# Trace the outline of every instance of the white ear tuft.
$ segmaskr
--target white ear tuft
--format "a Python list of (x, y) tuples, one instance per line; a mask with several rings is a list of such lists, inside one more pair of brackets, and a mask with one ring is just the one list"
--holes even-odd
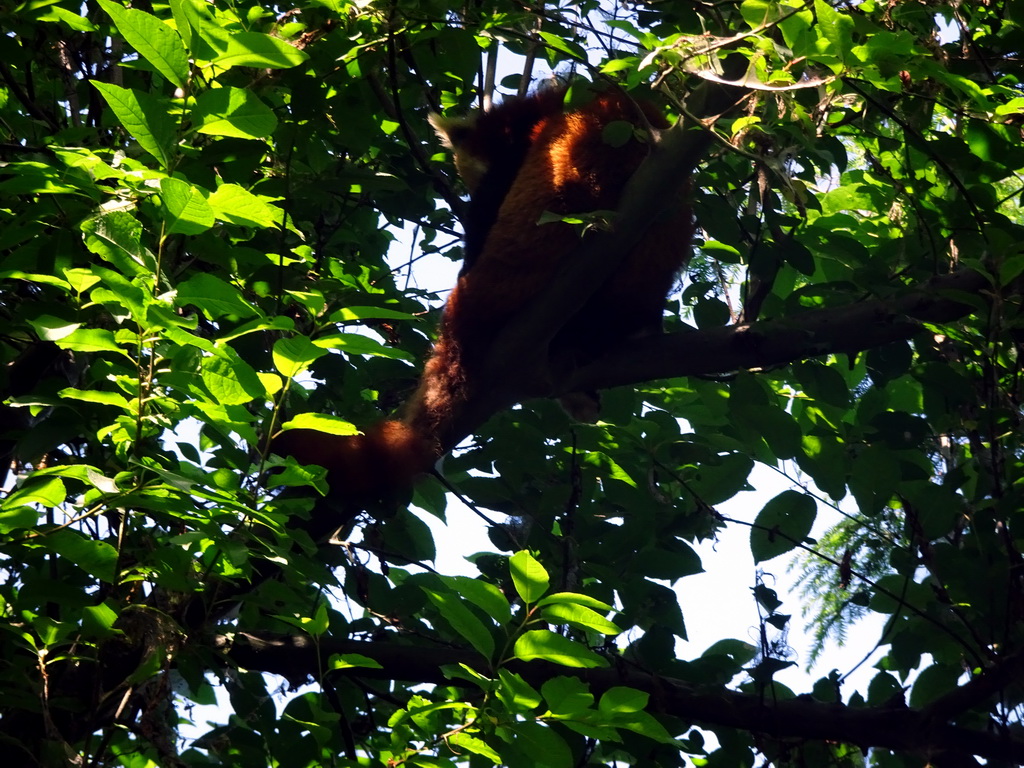
[(447, 117), (438, 113), (431, 112), (428, 116), (428, 121), (445, 147), (451, 149), (456, 148), (475, 127), (477, 120), (477, 114), (473, 113), (466, 115), (451, 117)]

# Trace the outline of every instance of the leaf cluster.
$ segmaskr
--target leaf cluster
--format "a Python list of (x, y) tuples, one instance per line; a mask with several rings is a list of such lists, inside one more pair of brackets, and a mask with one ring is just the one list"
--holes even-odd
[[(286, 8), (249, 2), (48, 0), (0, 10), (0, 455), (5, 472), (0, 510), (0, 713), (4, 750), (14, 765), (658, 766), (841, 765), (1019, 765), (1023, 761), (1021, 492), (1022, 109), (1020, 4), (832, 4), (823, 0), (527, 5), (497, 1), (456, 8), (429, 0), (306, 0)], [(272, 457), (267, 446), (284, 423), (348, 435), (394, 412), (415, 386), (442, 299), (427, 272), (458, 261), (462, 192), (426, 121), (428, 111), (463, 111), (497, 93), (522, 92), (542, 69), (569, 77), (577, 94), (593, 83), (643, 91), (708, 148), (687, 184), (699, 232), (685, 280), (666, 305), (666, 335), (615, 348), (571, 374), (578, 389), (604, 389), (600, 423), (577, 425), (545, 398), (492, 413), (443, 464), (444, 479), (477, 511), (494, 547), (469, 559), (476, 578), (437, 573), (428, 517), (457, 520), (438, 479), (421, 482), (409, 508), (365, 510), (331, 543), (309, 533), (329, 502), (323, 473)], [(724, 526), (747, 526), (756, 563), (800, 552), (806, 605), (822, 643), (867, 611), (887, 617), (868, 690), (850, 692), (838, 671), (799, 696), (773, 678), (788, 662), (781, 600), (758, 589), (760, 647), (727, 637), (694, 655), (676, 591), (703, 568), (696, 547)], [(751, 487), (756, 466), (775, 469), (784, 486), (746, 517), (721, 508)], [(219, 702), (218, 721), (186, 745), (199, 727), (191, 707)], [(838, 510), (844, 522), (812, 539), (823, 508)], [(266, 672), (307, 688), (283, 696)]]

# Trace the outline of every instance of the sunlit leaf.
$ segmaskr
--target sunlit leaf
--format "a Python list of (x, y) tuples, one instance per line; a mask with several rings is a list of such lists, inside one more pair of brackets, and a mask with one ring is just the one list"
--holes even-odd
[(277, 126), (277, 119), (272, 110), (268, 107), (254, 94), (249, 91), (232, 87), (210, 89), (197, 97), (193, 115), (199, 132), (214, 135), (253, 139), (269, 136)]
[(584, 668), (609, 666), (607, 660), (582, 645), (549, 630), (531, 630), (520, 636), (515, 642), (514, 653), (516, 658), (525, 661), (537, 659), (548, 661), (564, 666)]
[(516, 591), (527, 604), (535, 602), (542, 597), (549, 587), (549, 577), (542, 565), (527, 551), (521, 551), (509, 558), (509, 566)]
[(128, 43), (161, 74), (177, 86), (184, 86), (188, 78), (188, 58), (181, 39), (175, 31), (155, 17), (140, 10), (126, 9), (111, 0), (98, 0), (101, 7), (106, 11)]
[(163, 178), (160, 183), (161, 197), (164, 208), (164, 218), (168, 225), (167, 231), (171, 233), (198, 234), (213, 226), (215, 219), (212, 209), (204, 196), (199, 189), (175, 178)]
[(91, 82), (101, 93), (120, 123), (139, 143), (142, 148), (153, 156), (166, 168), (170, 165), (175, 126), (170, 115), (169, 104), (147, 93), (122, 87), (109, 83), (92, 80)]

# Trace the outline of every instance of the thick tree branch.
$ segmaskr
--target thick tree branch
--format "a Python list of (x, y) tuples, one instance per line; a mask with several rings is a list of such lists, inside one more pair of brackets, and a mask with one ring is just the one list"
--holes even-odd
[[(908, 339), (921, 331), (923, 323), (952, 322), (976, 310), (990, 284), (985, 276), (973, 270), (966, 270), (933, 278), (925, 284), (887, 298), (869, 300), (845, 306), (807, 311), (780, 319), (685, 333), (666, 334), (639, 339), (577, 369), (567, 366), (563, 372), (547, 367), (548, 360), (516, 370), (495, 365), (474, 391), (443, 437), (445, 451), (457, 444), (494, 413), (528, 397), (549, 397), (575, 391), (594, 390), (690, 375), (707, 376), (731, 374), (741, 370), (758, 370), (831, 354), (862, 351), (891, 342)], [(507, 363), (516, 358), (499, 357)], [(507, 356), (507, 347), (498, 352)]]
[(923, 714), (933, 721), (941, 721), (950, 719), (972, 708), (983, 704), (995, 696), (1007, 685), (1008, 681), (1016, 681), (1021, 679), (1021, 674), (1024, 670), (1024, 652), (1019, 652), (1004, 658), (980, 675), (974, 677), (963, 685), (956, 688), (933, 702), (923, 710)]
[(725, 327), (696, 332), (668, 334), (640, 339), (623, 349), (611, 350), (608, 355), (572, 372), (566, 380), (558, 383), (555, 393), (610, 387), (690, 375), (723, 375), (742, 370), (763, 369), (825, 355), (865, 350), (895, 341), (909, 339), (922, 329), (922, 323), (942, 323), (959, 319), (977, 308), (977, 295), (991, 285), (981, 273), (966, 270), (934, 278), (924, 285), (889, 298), (865, 301), (847, 306), (808, 311), (781, 319)]
[[(777, 738), (824, 740), (918, 753), (924, 756), (949, 753), (1024, 764), (1024, 740), (961, 727), (935, 717), (934, 711), (909, 709), (903, 706), (850, 708), (844, 705), (823, 703), (806, 696), (781, 702), (720, 687), (703, 687), (621, 666), (602, 669), (573, 669), (539, 661), (510, 663), (507, 668), (520, 674), (535, 687), (556, 676), (574, 676), (587, 683), (596, 696), (612, 687), (624, 685), (649, 693), (651, 713), (670, 715), (699, 725), (732, 727)], [(401, 645), (397, 643), (320, 640), (316, 642), (304, 636), (278, 636), (241, 633), (230, 638), (222, 635), (214, 640), (232, 662), (246, 669), (279, 673), (297, 685), (318, 674), (332, 654), (361, 654), (379, 662), (381, 669), (359, 668), (353, 674), (366, 678), (445, 684), (453, 683), (442, 673), (442, 665), (465, 664), (485, 674), (489, 664), (475, 654), (462, 650)], [(1006, 677), (995, 676), (1006, 684)]]

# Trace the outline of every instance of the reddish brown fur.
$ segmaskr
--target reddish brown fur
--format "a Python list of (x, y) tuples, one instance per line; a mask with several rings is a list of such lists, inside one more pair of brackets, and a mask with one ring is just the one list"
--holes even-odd
[[(564, 214), (617, 209), (622, 189), (648, 151), (648, 146), (635, 140), (615, 149), (603, 141), (603, 127), (615, 120), (639, 123), (636, 105), (625, 97), (610, 93), (573, 113), (552, 115), (535, 127), (535, 141), (504, 202), (476, 267), (461, 277), (448, 306), (457, 305), (461, 311), (445, 313), (450, 332), (465, 344), (490, 339), (492, 328), (480, 329), (482, 319), (485, 325), (503, 324), (547, 284), (564, 259), (580, 241), (575, 227), (564, 223), (536, 224), (545, 211)], [(582, 329), (596, 322), (600, 331), (618, 338), (629, 336), (644, 327), (660, 326), (665, 298), (688, 252), (692, 226), (689, 213), (681, 207), (676, 214), (652, 227), (609, 281), (577, 318)], [(658, 127), (665, 127), (664, 118), (652, 112), (645, 116)]]
[[(427, 470), (440, 453), (435, 436), (451, 417), (495, 336), (549, 281), (580, 240), (575, 227), (561, 222), (537, 225), (544, 211), (567, 214), (617, 209), (623, 188), (650, 148), (636, 138), (617, 148), (605, 143), (602, 130), (613, 120), (664, 128), (668, 124), (651, 106), (640, 107), (623, 94), (606, 94), (568, 115), (561, 110), (561, 97), (546, 93), (525, 104), (512, 99), (471, 124), (454, 124), (448, 135), (460, 168), (485, 168), (530, 130), (528, 149), (498, 210), (480, 251), (465, 267), (446, 304), (438, 338), (415, 395), (408, 401), (403, 422), (386, 422), (355, 438), (338, 438), (302, 429), (285, 433), (275, 441), (274, 451), (327, 467), (333, 491), (343, 498), (359, 500), (384, 496), (390, 487), (409, 485), (416, 475)], [(629, 337), (660, 329), (665, 297), (688, 256), (693, 226), (689, 209), (681, 203), (674, 212), (652, 225), (608, 282), (556, 336), (553, 351), (585, 358)]]
[(273, 450), (280, 455), (294, 457), (299, 463), (320, 465), (328, 469), (327, 479), (333, 495), (361, 505), (378, 501), (410, 486), (418, 475), (429, 469), (435, 458), (432, 442), (411, 426), (399, 421), (385, 421), (368, 428), (363, 435), (339, 436), (308, 429), (285, 430), (274, 441)]

